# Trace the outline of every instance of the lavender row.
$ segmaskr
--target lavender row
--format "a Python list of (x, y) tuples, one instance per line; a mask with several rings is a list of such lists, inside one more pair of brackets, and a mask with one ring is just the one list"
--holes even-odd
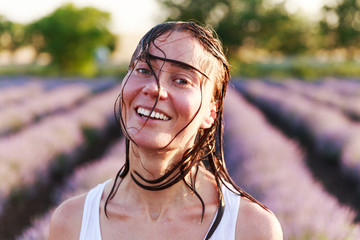
[[(28, 84), (26, 84), (12, 88), (5, 88), (2, 93), (9, 99), (10, 96), (22, 98), (23, 101), (19, 102), (14, 102), (11, 104), (7, 103), (7, 107), (0, 108), (0, 136), (12, 132), (21, 128), (33, 121), (47, 115), (69, 109), (79, 102), (90, 96), (95, 92), (105, 89), (101, 84), (87, 84), (83, 82), (70, 83), (65, 81), (53, 81), (51, 82), (43, 83), (41, 84), (44, 89), (46, 84), (48, 89), (50, 84), (53, 86), (47, 91), (42, 91), (35, 95), (29, 95), (34, 85), (38, 87), (40, 86), (39, 81), (32, 81)], [(53, 83), (57, 83), (62, 85), (57, 86)], [(108, 87), (112, 86), (109, 83)]]
[(339, 204), (336, 199), (327, 193), (319, 183), (314, 180), (303, 159), (303, 154), (297, 144), (285, 137), (267, 122), (261, 112), (248, 104), (240, 95), (230, 88), (224, 106), (225, 130), (225, 156), (230, 173), (238, 184), (274, 211), (284, 230), (284, 239), (298, 240), (303, 239), (311, 240), (320, 239), (328, 240), (349, 239), (360, 239), (360, 225), (352, 224), (356, 214), (348, 208)]
[(37, 81), (34, 81), (26, 83), (20, 85), (16, 84), (0, 88), (0, 109), (4, 108), (5, 107), (9, 104), (13, 104), (14, 103), (23, 101), (24, 99), (28, 99), (41, 93), (45, 90), (44, 89), (42, 85)]
[(19, 102), (27, 101), (32, 97), (42, 93), (46, 91), (50, 91), (63, 86), (68, 85), (72, 83), (81, 84), (92, 89), (90, 90), (95, 93), (113, 86), (117, 79), (111, 78), (101, 78), (92, 80), (86, 79), (73, 79), (51, 78), (41, 78), (21, 77), (17, 77), (9, 79), (0, 77), (0, 108), (7, 107), (8, 104)]
[(308, 83), (301, 81), (285, 81), (281, 83), (281, 86), (285, 87), (312, 100), (325, 104), (331, 107), (337, 108), (342, 111), (353, 119), (360, 120), (360, 83), (346, 81), (344, 80), (340, 80), (336, 81), (334, 80), (329, 82)]
[(325, 88), (338, 93), (345, 96), (360, 96), (360, 80), (358, 79), (341, 79), (330, 78), (322, 80), (318, 84), (323, 88)]
[[(114, 177), (116, 173), (124, 163), (124, 140), (122, 139), (113, 145), (102, 158), (92, 163), (78, 169), (67, 181), (64, 186), (58, 189), (55, 197), (57, 204), (59, 204), (67, 199), (80, 194), (85, 193), (98, 184)], [(20, 236), (15, 239), (19, 240), (47, 240), (48, 238), (50, 218), (54, 210), (54, 207), (45, 214), (36, 218), (32, 221), (32, 225), (27, 228)]]
[(4, 108), (0, 108), (0, 135), (6, 134), (21, 128), (43, 115), (49, 114), (69, 108), (71, 108), (74, 104), (87, 97), (91, 95), (91, 89), (84, 85), (73, 84), (69, 84), (62, 87), (57, 88), (51, 91), (44, 92), (35, 96), (33, 96), (26, 101), (19, 103), (9, 104)]
[(68, 164), (72, 164), (77, 155), (83, 150), (86, 145), (86, 138), (84, 130), (89, 129), (96, 131), (100, 134), (110, 124), (114, 124), (113, 113), (113, 104), (119, 92), (119, 86), (105, 92), (98, 94), (76, 108), (63, 114), (48, 117), (15, 134), (0, 138), (0, 211), (12, 191), (15, 189), (32, 186), (37, 181), (45, 181), (49, 178), (50, 169), (55, 169), (57, 165)]
[(345, 175), (350, 176), (360, 183), (360, 152), (359, 148), (360, 138), (360, 123), (351, 121), (338, 109), (331, 108), (317, 102), (312, 101), (302, 96), (285, 89), (278, 88), (260, 81), (245, 82), (237, 86), (248, 98), (274, 118), (284, 127), (300, 138), (310, 142), (309, 146), (313, 147), (316, 153), (323, 159), (330, 161), (337, 161)]

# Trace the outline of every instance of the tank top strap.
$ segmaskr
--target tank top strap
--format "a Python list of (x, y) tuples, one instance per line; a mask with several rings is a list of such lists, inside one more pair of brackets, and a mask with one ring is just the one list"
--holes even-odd
[(86, 197), (84, 205), (82, 220), (80, 236), (79, 240), (101, 240), (100, 221), (99, 208), (100, 210), (100, 203), (103, 192), (106, 185), (110, 180), (103, 183), (98, 185), (94, 188), (89, 191)]
[(223, 184), (222, 189), (225, 203), (224, 212), (220, 222), (218, 226), (211, 237), (210, 240), (233, 240), (235, 239), (236, 229), (236, 225), (240, 203), (240, 201), (241, 197), (230, 190), (225, 186)]

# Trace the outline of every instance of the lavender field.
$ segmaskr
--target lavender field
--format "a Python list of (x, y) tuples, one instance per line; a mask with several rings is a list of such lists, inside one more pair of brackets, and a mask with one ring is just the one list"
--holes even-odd
[[(292, 80), (281, 82), (272, 82), (256, 80), (233, 80), (229, 88), (224, 108), (225, 128), (224, 143), (227, 166), (231, 175), (238, 184), (270, 208), (278, 217), (282, 225), (285, 239), (294, 240), (316, 239), (329, 240), (351, 240), (360, 239), (360, 81), (337, 79), (330, 79), (313, 83)], [(119, 92), (119, 83), (112, 79), (89, 80), (35, 79), (24, 78), (8, 79), (0, 79), (0, 239), (47, 239), (49, 219), (56, 205), (70, 197), (87, 191), (98, 184), (113, 177), (124, 162), (124, 141), (113, 117), (113, 104)]]

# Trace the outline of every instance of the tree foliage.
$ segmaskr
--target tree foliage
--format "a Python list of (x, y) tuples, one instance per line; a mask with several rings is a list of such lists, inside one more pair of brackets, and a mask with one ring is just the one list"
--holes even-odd
[(8, 50), (13, 52), (24, 44), (24, 26), (20, 24), (15, 23), (8, 20), (4, 17), (0, 15), (0, 50)]
[(215, 29), (223, 41), (224, 45), (230, 50), (230, 53), (236, 52), (239, 47), (245, 45), (259, 48), (263, 48), (272, 51), (279, 51), (288, 54), (295, 54), (300, 52), (307, 48), (307, 39), (305, 38), (307, 30), (305, 25), (300, 21), (286, 12), (283, 3), (272, 5), (267, 4), (262, 0), (158, 0), (164, 7), (167, 11), (168, 20), (181, 20), (185, 21), (195, 19), (201, 22), (211, 24)]
[(94, 56), (94, 51), (99, 47), (106, 46), (113, 50), (115, 46), (115, 42), (116, 37), (109, 31), (108, 26), (110, 19), (110, 14), (91, 7), (81, 8), (77, 8), (71, 4), (67, 4), (59, 8), (49, 15), (39, 20), (32, 23), (27, 26), (27, 39), (35, 48), (39, 53), (46, 52), (50, 54), (52, 58), (52, 64), (61, 74), (79, 74), (92, 75), (96, 72)]
[(323, 7), (324, 17), (320, 23), (321, 29), (321, 34), (325, 37), (324, 46), (328, 48), (345, 47), (343, 46), (352, 47), (359, 47), (360, 39), (360, 0), (343, 0), (335, 5), (331, 6), (327, 5)]

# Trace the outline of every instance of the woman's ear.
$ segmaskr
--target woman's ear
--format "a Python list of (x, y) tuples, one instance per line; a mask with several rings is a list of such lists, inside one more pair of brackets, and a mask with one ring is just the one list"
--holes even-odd
[(217, 111), (218, 105), (217, 101), (212, 101), (210, 105), (208, 114), (205, 118), (200, 127), (201, 128), (205, 129), (210, 128), (213, 124), (217, 116)]

